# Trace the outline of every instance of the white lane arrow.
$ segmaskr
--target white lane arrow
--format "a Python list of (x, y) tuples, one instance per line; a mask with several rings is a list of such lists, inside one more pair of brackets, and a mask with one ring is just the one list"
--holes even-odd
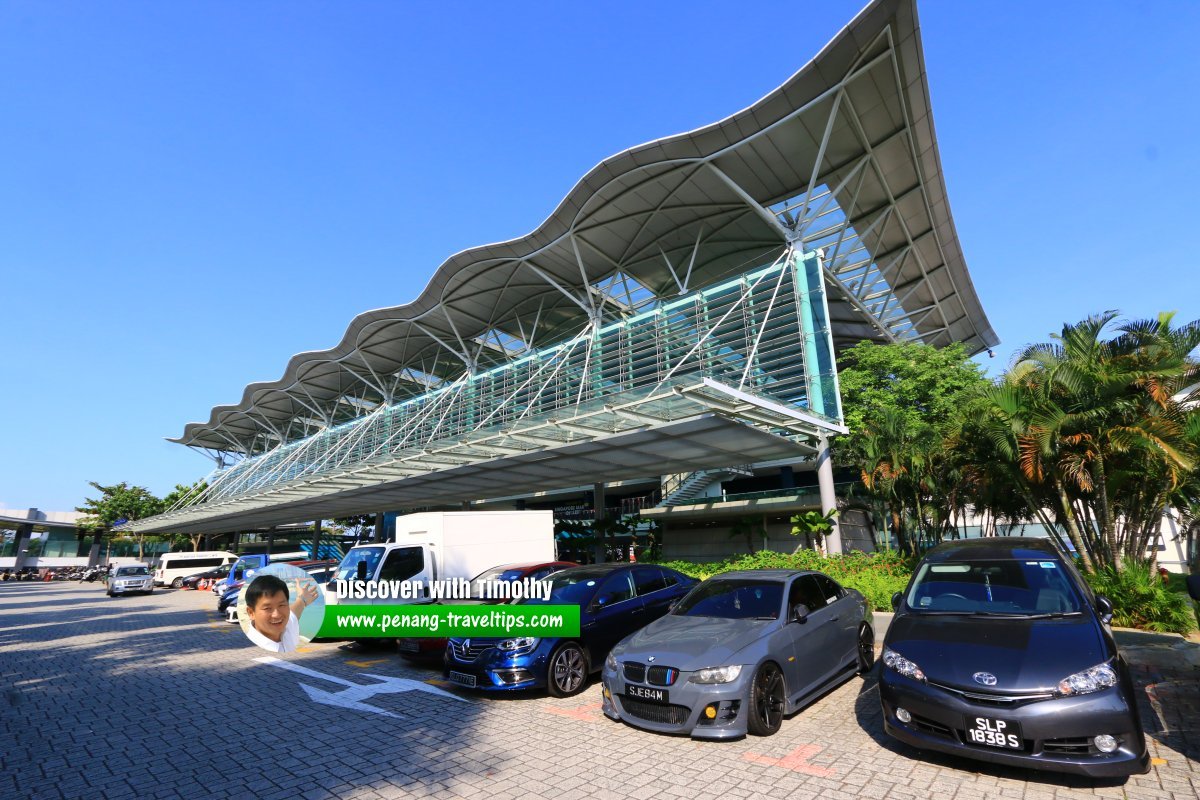
[(299, 684), (311, 700), (318, 703), (379, 714), (394, 718), (403, 718), (403, 715), (373, 706), (362, 701), (376, 694), (387, 694), (411, 691), (421, 691), (463, 702), (465, 699), (423, 682), (411, 679), (365, 673), (358, 673), (377, 680), (375, 684), (360, 684), (338, 677), (319, 672), (293, 663), (272, 657), (260, 657), (256, 662), (265, 664), (348, 687), (335, 693), (304, 684)]

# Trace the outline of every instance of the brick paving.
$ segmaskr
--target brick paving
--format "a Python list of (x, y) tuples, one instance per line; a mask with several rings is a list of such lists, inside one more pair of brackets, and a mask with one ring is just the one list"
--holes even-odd
[(249, 796), (264, 800), (346, 798), (357, 800), (428, 797), (640, 799), (645, 798), (944, 798), (948, 800), (1110, 798), (1196, 799), (1200, 793), (1200, 647), (1173, 637), (1120, 634), (1145, 696), (1143, 718), (1155, 764), (1150, 774), (1117, 783), (1017, 770), (917, 752), (883, 735), (874, 680), (854, 678), (786, 721), (777, 736), (711, 744), (639, 731), (601, 717), (597, 684), (575, 698), (496, 698), (456, 692), (467, 703), (419, 690), (369, 695), (360, 701), (398, 717), (315, 704), (301, 685), (329, 693), (377, 682), (366, 674), (440, 683), (437, 671), (415, 667), (386, 651), (362, 652), (342, 644), (315, 644), (282, 659), (340, 680), (341, 684), (257, 662), (266, 654), (249, 644), (238, 628), (218, 621), (211, 592), (159, 591), (150, 596), (108, 599), (97, 584), (0, 584), (0, 798), (217, 798)]

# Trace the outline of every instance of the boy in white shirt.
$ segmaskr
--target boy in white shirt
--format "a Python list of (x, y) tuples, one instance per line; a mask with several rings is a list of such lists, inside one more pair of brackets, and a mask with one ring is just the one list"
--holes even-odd
[(294, 580), (298, 600), (289, 603), (290, 597), (287, 583), (274, 575), (261, 575), (253, 579), (245, 591), (245, 601), (250, 624), (245, 629), (250, 640), (260, 647), (273, 652), (294, 652), (299, 645), (299, 619), (305, 608), (318, 598), (319, 592), (314, 584), (303, 585), (300, 579)]

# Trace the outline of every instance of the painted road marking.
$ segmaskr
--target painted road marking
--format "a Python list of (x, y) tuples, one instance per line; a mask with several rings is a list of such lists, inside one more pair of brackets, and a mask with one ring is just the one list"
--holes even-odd
[(550, 707), (545, 709), (548, 713), (589, 722), (595, 722), (600, 719), (601, 705), (597, 704), (587, 704), (570, 708), (564, 708)]
[(386, 659), (376, 659), (368, 661), (358, 660), (348, 660), (344, 662), (349, 665), (361, 668), (368, 668), (383, 663), (385, 663)]
[(421, 691), (452, 699), (459, 702), (467, 702), (462, 698), (418, 680), (365, 673), (360, 674), (380, 682), (372, 684), (359, 684), (336, 676), (330, 675), (270, 656), (254, 659), (258, 662), (347, 687), (341, 691), (331, 692), (304, 684), (299, 685), (311, 700), (318, 703), (383, 715), (394, 718), (403, 718), (403, 715), (370, 705), (362, 701), (377, 694), (390, 694), (411, 691)]
[(814, 745), (802, 745), (780, 759), (755, 753), (747, 753), (743, 755), (743, 760), (768, 766), (776, 766), (793, 771), (815, 776), (829, 777), (835, 774), (834, 770), (809, 763), (810, 758), (820, 752), (824, 748)]

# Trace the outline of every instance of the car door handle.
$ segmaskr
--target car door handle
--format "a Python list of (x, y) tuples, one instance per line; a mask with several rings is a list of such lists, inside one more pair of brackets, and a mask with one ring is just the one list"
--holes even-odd
[(645, 608), (641, 607), (631, 611), (630, 613), (631, 617), (632, 615), (641, 614), (645, 612)]
[(838, 621), (839, 618), (836, 614), (835, 616), (829, 617), (824, 624), (832, 623)]

